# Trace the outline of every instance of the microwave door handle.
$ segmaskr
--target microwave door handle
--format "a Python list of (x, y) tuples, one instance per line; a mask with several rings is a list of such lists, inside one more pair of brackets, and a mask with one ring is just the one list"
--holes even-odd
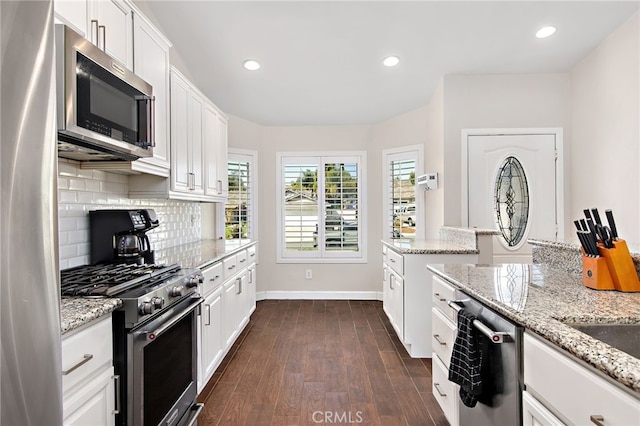
[(155, 139), (155, 103), (156, 99), (155, 96), (152, 96), (149, 103), (150, 105), (150, 111), (149, 118), (148, 122), (149, 130), (148, 134), (150, 139), (149, 141), (151, 146), (154, 147), (156, 146)]
[(98, 46), (102, 51), (106, 52), (106, 26), (104, 25), (100, 25), (99, 24), (98, 29), (101, 33), (102, 37), (101, 36), (102, 42), (102, 47), (100, 47), (100, 42), (99, 44), (100, 38), (99, 36), (98, 39)]

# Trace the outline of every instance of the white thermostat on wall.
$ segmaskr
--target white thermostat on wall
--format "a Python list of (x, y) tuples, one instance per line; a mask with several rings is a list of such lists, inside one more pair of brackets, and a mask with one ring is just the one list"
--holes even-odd
[(417, 177), (416, 182), (417, 186), (425, 190), (432, 190), (438, 188), (438, 173), (431, 173), (425, 174)]

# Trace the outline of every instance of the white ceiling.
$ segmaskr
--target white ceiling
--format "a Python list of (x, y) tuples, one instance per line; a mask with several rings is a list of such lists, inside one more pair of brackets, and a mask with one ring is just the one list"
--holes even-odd
[[(639, 1), (617, 1), (501, 1), (495, 2), (473, 1), (385, 1), (322, 1), (247, 2), (243, 1), (142, 1), (174, 45), (197, 86), (225, 112), (266, 126), (367, 124), (379, 122), (426, 104), (441, 77), (450, 74), (517, 73), (551, 73), (568, 71), (639, 8)], [(534, 33), (543, 25), (555, 25), (559, 30), (549, 39), (536, 39)], [(384, 67), (381, 62), (387, 55), (398, 55), (402, 62), (395, 68)], [(246, 71), (241, 63), (249, 58), (258, 60), (262, 66), (257, 72)]]

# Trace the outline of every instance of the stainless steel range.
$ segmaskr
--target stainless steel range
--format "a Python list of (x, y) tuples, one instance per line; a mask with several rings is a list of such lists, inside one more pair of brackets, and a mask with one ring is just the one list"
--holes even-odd
[(61, 287), (63, 296), (99, 297), (118, 297), (124, 304), (113, 313), (114, 364), (115, 374), (121, 377), (118, 392), (121, 405), (115, 421), (120, 425), (189, 425), (194, 423), (203, 406), (195, 403), (197, 395), (197, 322), (198, 308), (203, 299), (196, 290), (203, 277), (198, 269), (183, 269), (178, 265), (99, 264), (82, 266), (61, 271)]
[(107, 239), (104, 252), (109, 259), (102, 263), (81, 266), (61, 271), (61, 291), (63, 297), (114, 297), (122, 300), (122, 306), (113, 312), (114, 373), (120, 376), (116, 397), (117, 403), (116, 424), (129, 426), (166, 425), (188, 426), (195, 423), (203, 405), (196, 403), (197, 393), (197, 320), (202, 299), (196, 287), (204, 280), (199, 269), (184, 269), (177, 265), (150, 264), (140, 263), (144, 256), (139, 256), (134, 263), (120, 257), (119, 236), (131, 226), (145, 227), (149, 217), (155, 218), (155, 213), (146, 210), (132, 211), (113, 211), (113, 220), (107, 220), (111, 213), (90, 214), (90, 218), (100, 218), (101, 228), (113, 226), (105, 232), (91, 232), (92, 238)]

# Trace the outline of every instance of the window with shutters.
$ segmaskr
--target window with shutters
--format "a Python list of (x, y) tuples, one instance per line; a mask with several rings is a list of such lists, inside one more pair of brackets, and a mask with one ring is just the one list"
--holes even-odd
[(407, 147), (385, 150), (383, 152), (385, 184), (384, 197), (384, 232), (385, 238), (393, 239), (406, 238), (410, 239), (423, 238), (423, 222), (422, 217), (423, 207), (423, 197), (416, 189), (415, 180), (422, 172), (422, 146), (415, 145)]
[(278, 153), (279, 177), (279, 191), (280, 205), (278, 223), (278, 261), (283, 263), (290, 262), (322, 262), (345, 263), (366, 261), (365, 250), (366, 245), (364, 232), (366, 220), (364, 213), (365, 152), (352, 152), (348, 153)]
[(228, 196), (225, 206), (225, 240), (255, 240), (256, 236), (255, 228), (256, 222), (256, 206), (254, 190), (255, 162), (256, 153), (252, 151), (229, 149), (228, 160)]

